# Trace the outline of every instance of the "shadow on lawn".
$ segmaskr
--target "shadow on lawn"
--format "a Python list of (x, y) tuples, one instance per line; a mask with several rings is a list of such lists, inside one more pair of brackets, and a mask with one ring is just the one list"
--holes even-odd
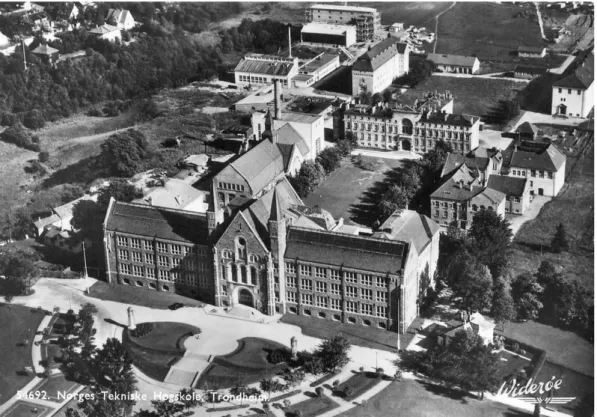
[(445, 387), (440, 385), (433, 384), (429, 382), (420, 380), (419, 383), (429, 392), (436, 395), (446, 397), (455, 400), (459, 400), (463, 403), (468, 403), (470, 399), (478, 399), (478, 397), (467, 392)]

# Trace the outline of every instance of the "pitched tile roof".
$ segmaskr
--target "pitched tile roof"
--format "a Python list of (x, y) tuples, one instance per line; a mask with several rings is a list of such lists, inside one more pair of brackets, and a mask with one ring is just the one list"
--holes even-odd
[[(450, 178), (431, 194), (431, 198), (436, 198), (455, 201), (467, 201), (482, 192), (483, 187), (477, 180), (470, 182), (464, 182), (461, 188), (460, 183), (453, 178)], [(471, 191), (471, 182), (474, 188)]]
[(429, 123), (449, 125), (470, 127), (474, 126), (472, 125), (481, 119), (479, 117), (461, 114), (444, 113), (438, 111), (434, 112), (424, 113), (419, 121), (421, 123)]
[(412, 241), (416, 250), (420, 254), (432, 240), (433, 236), (440, 231), (440, 226), (428, 217), (411, 210), (405, 210), (400, 213), (395, 212), (379, 227), (378, 231), (373, 234), (373, 237), (386, 238), (404, 242), (408, 242)]
[(249, 59), (243, 58), (237, 65), (234, 70), (236, 72), (243, 72), (257, 74), (284, 76), (288, 75), (291, 71), (294, 65), (288, 62), (273, 62), (270, 60)]
[(472, 67), (478, 59), (473, 56), (468, 56), (445, 54), (429, 53), (426, 58), (438, 65), (446, 65), (459, 66)]
[(537, 170), (542, 170), (554, 172), (558, 171), (566, 163), (566, 156), (559, 151), (553, 144), (546, 144), (526, 141), (522, 141), (519, 145), (512, 146), (503, 151), (505, 168), (513, 167)]
[(553, 85), (555, 87), (559, 87), (583, 89), (588, 89), (593, 82), (594, 78), (594, 56), (591, 52), (574, 72), (560, 80), (556, 81)]
[(471, 202), (482, 205), (486, 204), (489, 205), (498, 205), (504, 200), (506, 196), (503, 192), (489, 188), (485, 188), (483, 191), (476, 195), (471, 199)]
[(360, 236), (302, 228), (291, 226), (288, 232), (285, 259), (299, 259), (304, 261), (331, 265), (369, 271), (382, 274), (396, 274), (402, 271), (406, 260), (409, 246), (403, 242), (391, 240)]
[(88, 31), (92, 33), (101, 35), (121, 30), (119, 28), (108, 24), (103, 24), (105, 25), (99, 26)]
[(543, 74), (547, 72), (547, 70), (545, 67), (527, 66), (520, 65), (516, 66), (514, 71), (515, 73), (532, 74)]
[(115, 202), (111, 206), (110, 212), (107, 213), (106, 230), (152, 238), (155, 237), (168, 240), (199, 244), (209, 244), (206, 215), (197, 213), (132, 203)]
[(274, 131), (274, 135), (278, 144), (294, 145), (296, 144), (300, 152), (303, 157), (309, 153), (309, 149), (307, 144), (302, 136), (298, 133), (294, 127), (287, 123), (275, 132)]
[(129, 10), (115, 9), (109, 9), (106, 19), (107, 20), (113, 17), (115, 21), (120, 24), (124, 24), (125, 23), (128, 16), (132, 16), (132, 15)]
[(45, 55), (51, 55), (59, 52), (58, 50), (47, 45), (40, 45), (32, 51), (31, 52), (36, 54)]
[(517, 127), (516, 132), (520, 133), (531, 134), (535, 135), (539, 132), (539, 128), (533, 124), (527, 121), (523, 123)]
[(277, 145), (268, 140), (264, 140), (229, 164), (233, 169), (246, 180), (251, 188), (252, 193), (255, 194), (260, 191), (269, 184), (277, 177), (284, 172), (284, 162), (282, 153)]
[(54, 213), (62, 219), (72, 218), (73, 214), (73, 209), (76, 204), (81, 201), (88, 200), (92, 201), (97, 202), (98, 196), (97, 194), (91, 195), (87, 194), (77, 199), (58, 207), (53, 209)]
[(490, 175), (488, 179), (487, 187), (494, 190), (499, 191), (507, 195), (517, 196), (518, 197), (523, 195), (526, 186), (527, 180), (526, 178), (520, 178), (512, 177), (501, 175)]
[(485, 170), (489, 163), (489, 158), (485, 157), (479, 157), (475, 156), (458, 154), (453, 154), (448, 154), (441, 173), (441, 178), (452, 173), (463, 165), (471, 169)]
[(389, 37), (372, 47), (369, 51), (358, 58), (353, 67), (353, 71), (373, 71), (377, 69), (397, 54), (404, 54), (408, 46), (407, 44), (399, 42), (401, 41), (394, 37)]

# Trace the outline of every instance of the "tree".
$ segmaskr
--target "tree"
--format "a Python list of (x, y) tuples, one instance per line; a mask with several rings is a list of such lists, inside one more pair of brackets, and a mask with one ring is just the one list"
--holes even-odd
[(381, 102), (383, 101), (383, 97), (381, 93), (378, 92), (378, 93), (373, 94), (371, 97), (371, 103), (372, 105), (376, 105)]
[(74, 229), (79, 230), (82, 236), (96, 242), (103, 240), (103, 233), (102, 224), (105, 216), (105, 212), (99, 204), (91, 200), (80, 200), (73, 207), (73, 216), (71, 220), (71, 224)]
[(439, 140), (433, 149), (424, 154), (421, 163), (429, 171), (431, 179), (431, 187), (435, 188), (440, 179), (442, 169), (449, 153), (454, 152), (451, 144), (442, 140)]
[(23, 239), (27, 236), (31, 236), (32, 233), (35, 229), (30, 210), (26, 207), (19, 207), (12, 212), (10, 220), (11, 222), (12, 237), (19, 239)]
[(514, 301), (512, 297), (510, 285), (508, 283), (502, 276), (496, 278), (494, 282), (492, 309), (492, 314), (497, 323), (504, 323), (513, 320), (516, 316)]
[(160, 417), (174, 417), (184, 409), (183, 405), (179, 403), (172, 401), (168, 399), (163, 399), (161, 400), (155, 400), (151, 401), (152, 406)]
[(483, 311), (484, 309), (492, 307), (493, 291), (493, 280), (489, 270), (486, 266), (477, 262), (473, 262), (464, 266), (459, 279), (454, 283), (453, 288), (457, 294), (463, 298), (463, 306), (469, 311)]
[(284, 389), (284, 385), (283, 385), (278, 381), (276, 379), (269, 377), (271, 378), (266, 378), (261, 380), (260, 383), (260, 389), (265, 392), (266, 392), (271, 395), (272, 392), (276, 392), (281, 391)]
[(436, 66), (432, 61), (426, 60), (417, 60), (411, 63), (408, 73), (394, 80), (394, 83), (403, 85), (407, 85), (413, 87), (420, 83), (429, 77), (435, 70)]
[(44, 163), (48, 161), (50, 156), (48, 151), (43, 151), (38, 154), (38, 160), (42, 163)]
[(14, 296), (21, 295), (25, 295), (29, 294), (33, 282), (39, 275), (39, 269), (30, 257), (26, 256), (20, 252), (6, 254), (0, 262), (0, 267), (1, 275), (5, 275), (5, 279), (0, 282), (1, 287), (4, 295), (9, 294)]
[(185, 410), (189, 411), (190, 409), (195, 407), (200, 404), (200, 402), (196, 393), (193, 388), (184, 388), (179, 391), (180, 396), (180, 400)]
[(556, 253), (567, 252), (569, 249), (569, 244), (566, 229), (563, 223), (559, 223), (556, 229), (556, 232), (551, 242), (551, 250)]
[(535, 277), (529, 273), (523, 273), (516, 278), (512, 284), (512, 298), (514, 302), (518, 320), (532, 320), (536, 319), (543, 305), (541, 301), (541, 293), (543, 292), (543, 288), (537, 281), (536, 277)]
[(349, 362), (348, 351), (350, 348), (350, 344), (344, 336), (339, 335), (326, 340), (321, 343), (315, 353), (316, 357), (320, 358), (325, 369), (329, 371), (333, 371), (344, 366)]
[(342, 158), (341, 151), (336, 147), (328, 147), (319, 153), (317, 158), (317, 162), (323, 167), (324, 171), (328, 174), (332, 172), (337, 169), (340, 165)]
[(117, 133), (109, 137), (100, 147), (102, 151), (101, 157), (105, 166), (109, 168), (111, 173), (118, 176), (131, 176), (137, 173), (142, 160), (147, 156), (148, 152), (149, 144), (144, 134), (137, 130), (133, 129), (129, 129), (125, 131)]
[(478, 261), (488, 266), (491, 271), (493, 276), (497, 276), (499, 272), (504, 271), (507, 267), (510, 255), (510, 247), (512, 236), (512, 232), (508, 220), (501, 217), (495, 210), (487, 209), (478, 211), (474, 216), (469, 234), (469, 236), (475, 244), (470, 246), (473, 248)]
[(401, 213), (405, 209), (408, 207), (409, 199), (409, 192), (404, 188), (397, 185), (392, 185), (382, 196), (382, 197), (378, 204), (379, 216), (384, 218), (389, 216), (395, 212)]
[(305, 372), (301, 369), (294, 369), (287, 368), (283, 371), (282, 377), (290, 388), (300, 384), (304, 380), (305, 376)]
[(65, 413), (66, 417), (80, 417), (80, 413), (76, 410), (72, 408), (68, 408)]
[(119, 179), (111, 181), (108, 187), (102, 188), (99, 192), (97, 203), (103, 210), (107, 210), (109, 203), (111, 197), (118, 201), (125, 202), (130, 202), (135, 199), (143, 197), (143, 191), (131, 184), (126, 180)]

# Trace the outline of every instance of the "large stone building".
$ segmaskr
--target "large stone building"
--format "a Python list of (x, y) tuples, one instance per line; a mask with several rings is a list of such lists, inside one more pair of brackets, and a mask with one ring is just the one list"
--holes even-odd
[(160, 291), (179, 292), (219, 306), (249, 305), (268, 315), (291, 313), (329, 320), (404, 332), (417, 315), (417, 301), (422, 274), (434, 274), (438, 255), (439, 227), (427, 217), (410, 211), (391, 216), (375, 234), (335, 219), (325, 210), (305, 206), (284, 175), (283, 157), (275, 154), (274, 138), (267, 135), (259, 145), (238, 158), (213, 177), (211, 190), (212, 204), (207, 213), (194, 213), (139, 204), (111, 201), (104, 223), (107, 276), (109, 282)]
[(391, 85), (393, 80), (409, 72), (409, 58), (410, 46), (405, 43), (401, 43), (396, 37), (388, 37), (368, 50), (368, 51), (357, 59), (352, 68), (352, 94), (356, 96), (365, 93), (375, 94), (382, 91)]
[(434, 148), (437, 141), (442, 140), (451, 143), (455, 152), (465, 153), (478, 146), (479, 140), (480, 119), (475, 116), (453, 114), (453, 97), (450, 93), (430, 94), (413, 101), (396, 101), (389, 103), (381, 103), (376, 106), (357, 105), (344, 112), (345, 132), (350, 132), (360, 147), (379, 148), (389, 150), (404, 150), (424, 153)]
[(312, 6), (306, 10), (306, 17), (308, 22), (329, 23), (343, 25), (354, 25), (356, 28), (356, 42), (364, 42), (373, 39), (375, 35), (381, 28), (381, 15), (376, 9), (367, 7), (348, 6), (337, 4), (331, 4), (325, 5), (320, 4)]
[(593, 53), (590, 53), (575, 71), (571, 74), (553, 84), (552, 91), (552, 106), (551, 113), (558, 116), (577, 117), (586, 118), (594, 107), (594, 58)]

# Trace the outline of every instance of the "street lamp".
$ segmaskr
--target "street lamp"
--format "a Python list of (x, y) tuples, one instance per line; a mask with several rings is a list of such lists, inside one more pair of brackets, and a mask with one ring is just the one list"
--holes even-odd
[(86, 260), (86, 255), (85, 242), (83, 239), (82, 243), (82, 247), (84, 260), (84, 270), (85, 288), (86, 286), (85, 293), (89, 295), (88, 276)]

